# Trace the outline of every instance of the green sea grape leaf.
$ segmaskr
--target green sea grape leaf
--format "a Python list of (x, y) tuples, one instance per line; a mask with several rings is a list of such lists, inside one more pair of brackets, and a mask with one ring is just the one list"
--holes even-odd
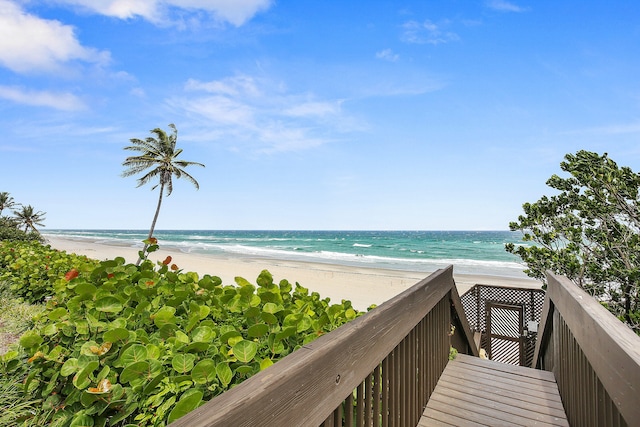
[(296, 334), (297, 330), (297, 326), (291, 326), (284, 329), (280, 332), (276, 334), (276, 338), (275, 336), (276, 341), (281, 341), (292, 336)]
[(99, 311), (104, 312), (117, 313), (123, 310), (123, 306), (119, 299), (115, 297), (111, 296), (107, 296), (95, 301), (95, 308)]
[(252, 286), (250, 282), (245, 279), (241, 277), (238, 276), (234, 278), (234, 279), (239, 288), (241, 288), (245, 286)]
[(356, 313), (354, 309), (352, 308), (348, 308), (345, 312), (345, 316), (348, 320), (352, 320), (356, 318)]
[(264, 304), (263, 309), (262, 307), (263, 312), (268, 313), (275, 314), (281, 311), (282, 311), (283, 307), (272, 302), (269, 302)]
[(211, 382), (215, 379), (216, 375), (216, 366), (215, 362), (211, 359), (203, 359), (195, 365), (191, 372), (192, 380), (197, 384), (206, 384)]
[(259, 286), (262, 287), (268, 287), (272, 285), (273, 285), (273, 278), (271, 273), (267, 270), (262, 270), (258, 277), (256, 281)]
[(179, 330), (176, 330), (175, 333), (176, 341), (184, 344), (188, 344), (190, 341), (189, 337), (183, 332)]
[(129, 331), (124, 328), (116, 328), (105, 332), (103, 336), (104, 341), (115, 343), (115, 342), (128, 340), (129, 336)]
[(81, 390), (86, 389), (91, 383), (89, 376), (99, 365), (99, 361), (91, 361), (84, 366), (79, 372), (74, 375), (73, 380), (73, 385), (77, 388)]
[(312, 321), (310, 316), (306, 315), (302, 316), (302, 317), (297, 325), (297, 332), (300, 333), (308, 330), (312, 328)]
[(241, 334), (237, 331), (234, 329), (232, 330), (222, 334), (220, 337), (220, 341), (223, 343), (228, 343), (229, 340), (236, 337), (241, 337)]
[(86, 282), (81, 282), (74, 288), (74, 292), (81, 296), (91, 296), (96, 294), (97, 288), (96, 286), (90, 283)]
[(267, 312), (262, 311), (261, 317), (266, 323), (271, 324), (276, 324), (278, 323), (278, 319), (277, 318), (274, 314)]
[(192, 340), (195, 342), (208, 342), (212, 341), (215, 337), (215, 333), (211, 327), (205, 326), (201, 326), (193, 330), (192, 335)]
[(151, 316), (153, 320), (155, 325), (159, 328), (167, 324), (175, 324), (175, 317), (174, 315), (177, 308), (169, 306), (164, 306), (158, 310), (155, 314)]
[(246, 340), (242, 340), (235, 344), (232, 348), (234, 356), (241, 362), (246, 363), (252, 361), (256, 354), (258, 349), (256, 342)]
[(148, 357), (148, 353), (147, 349), (144, 345), (138, 344), (133, 344), (124, 350), (120, 358), (121, 363), (125, 366), (137, 362), (146, 360)]
[(222, 384), (226, 387), (231, 383), (233, 376), (233, 372), (227, 363), (221, 362), (216, 365), (216, 375)]
[(260, 363), (260, 370), (263, 370), (274, 364), (274, 362), (269, 358), (264, 358)]
[(169, 415), (167, 422), (170, 423), (176, 420), (190, 412), (198, 407), (202, 400), (203, 394), (202, 390), (194, 389), (190, 389), (183, 393), (183, 394), (177, 402), (172, 410)]
[(266, 324), (262, 323), (258, 323), (258, 324), (253, 325), (248, 328), (247, 331), (248, 336), (253, 338), (257, 338), (261, 337), (265, 335), (269, 332), (269, 326)]
[(60, 369), (60, 375), (64, 376), (65, 377), (70, 375), (74, 373), (78, 370), (78, 360), (75, 358), (71, 358), (66, 360)]
[(73, 419), (71, 422), (70, 427), (93, 427), (94, 425), (94, 421), (92, 417), (88, 415), (84, 414), (77, 414)]
[(121, 383), (128, 383), (137, 379), (145, 378), (150, 368), (150, 364), (146, 361), (140, 361), (134, 363), (128, 364), (123, 370), (120, 375), (119, 379)]
[(25, 348), (31, 348), (40, 345), (43, 341), (43, 337), (36, 332), (31, 330), (24, 333), (21, 337), (19, 341), (20, 345)]
[(59, 319), (67, 315), (68, 313), (66, 309), (62, 307), (59, 307), (49, 312), (48, 317), (49, 319), (54, 321)]
[(154, 377), (149, 383), (145, 385), (143, 391), (143, 395), (147, 395), (151, 393), (160, 383), (166, 376), (165, 372), (160, 374)]
[(186, 354), (176, 354), (173, 358), (171, 363), (174, 370), (182, 374), (186, 374), (191, 371), (194, 367), (194, 363), (196, 358), (193, 354), (188, 353)]
[(208, 349), (213, 345), (208, 342), (194, 342), (183, 348), (183, 351), (188, 353), (191, 352), (203, 352), (208, 350)]
[(56, 325), (54, 324), (49, 324), (42, 329), (42, 333), (46, 336), (50, 336), (55, 335), (58, 331), (58, 329)]

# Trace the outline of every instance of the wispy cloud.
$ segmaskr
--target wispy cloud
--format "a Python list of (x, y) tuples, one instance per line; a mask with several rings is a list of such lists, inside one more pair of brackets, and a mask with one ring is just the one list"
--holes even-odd
[(396, 62), (399, 58), (399, 55), (394, 53), (391, 49), (384, 49), (376, 53), (376, 58), (392, 62)]
[(437, 24), (429, 20), (422, 22), (411, 20), (402, 25), (403, 32), (402, 36), (402, 40), (408, 43), (423, 44), (432, 44), (434, 45), (446, 43), (459, 40), (459, 36), (454, 32), (447, 30), (447, 28), (450, 24), (449, 21), (445, 21), (439, 24)]
[(286, 90), (282, 84), (246, 75), (237, 75), (221, 79), (209, 81), (190, 79), (184, 84), (185, 94), (166, 100), (171, 109), (181, 111), (193, 120), (200, 123), (204, 133), (209, 137), (221, 141), (232, 141), (229, 145), (229, 149), (240, 149), (263, 153), (305, 150), (323, 145), (336, 139), (326, 135), (354, 131), (356, 128), (348, 115), (342, 109), (343, 100), (321, 100), (309, 94), (292, 93)]
[(167, 23), (172, 21), (173, 12), (177, 10), (183, 14), (187, 12), (199, 13), (204, 12), (216, 20), (222, 22), (227, 22), (235, 26), (241, 26), (258, 13), (268, 9), (272, 4), (274, 0), (135, 0), (59, 0), (56, 2), (81, 7), (92, 12), (121, 19), (129, 19), (138, 17), (154, 23)]
[(74, 61), (79, 61), (103, 64), (109, 62), (110, 56), (108, 52), (82, 46), (76, 37), (73, 27), (54, 20), (43, 19), (34, 15), (27, 13), (16, 4), (7, 0), (0, 0), (0, 65), (19, 73), (28, 73), (58, 71), (62, 69), (64, 64)]
[(487, 7), (498, 11), (507, 12), (524, 12), (529, 9), (524, 7), (519, 6), (512, 2), (505, 0), (490, 0), (485, 3)]
[(46, 107), (66, 111), (73, 111), (85, 109), (84, 103), (75, 95), (68, 93), (62, 93), (46, 91), (40, 91), (26, 90), (18, 87), (4, 86), (0, 86), (0, 98), (5, 99), (20, 104), (41, 107)]

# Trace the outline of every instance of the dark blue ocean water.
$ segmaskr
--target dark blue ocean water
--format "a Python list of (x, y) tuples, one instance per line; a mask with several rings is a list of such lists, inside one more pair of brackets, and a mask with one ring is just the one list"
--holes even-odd
[[(503, 250), (506, 242), (522, 244), (520, 233), (507, 231), (261, 231), (161, 230), (154, 233), (161, 247), (177, 249), (186, 253), (201, 253), (235, 257), (251, 257), (296, 260), (368, 267), (430, 272), (454, 263), (457, 273), (496, 275), (514, 277), (526, 277), (519, 259)], [(106, 244), (140, 247), (147, 234), (146, 230), (46, 230), (45, 235), (94, 241)]]

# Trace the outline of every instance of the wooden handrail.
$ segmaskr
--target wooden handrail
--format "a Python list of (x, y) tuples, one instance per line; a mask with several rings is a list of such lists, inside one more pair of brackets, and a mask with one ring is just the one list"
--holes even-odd
[(640, 389), (640, 338), (593, 298), (565, 277), (561, 277), (547, 273), (548, 288), (532, 366), (554, 372), (569, 421), (573, 425), (621, 426), (628, 425), (637, 425), (640, 419), (640, 406), (638, 396)]
[[(410, 390), (392, 389), (389, 400), (399, 405), (396, 411), (402, 418), (404, 411), (415, 413), (411, 422), (418, 419), (429, 396), (417, 396), (422, 393), (430, 394), (448, 360), (451, 324), (455, 322), (457, 330), (463, 331), (458, 339), (464, 348), (457, 349), (463, 352), (473, 351), (473, 339), (466, 322), (453, 279), (453, 270), (450, 266), (432, 274), (409, 289), (362, 316), (321, 337), (287, 356), (273, 365), (172, 423), (171, 427), (254, 426), (303, 426), (335, 425), (334, 419), (341, 424), (342, 408), (352, 404), (353, 391), (358, 389), (357, 400), (364, 398), (366, 387), (379, 397), (380, 388), (384, 394), (390, 389), (389, 382), (404, 383), (400, 376), (405, 374), (406, 382), (415, 382), (416, 372), (429, 376), (430, 390), (422, 384), (414, 384)], [(437, 329), (424, 323), (433, 309), (436, 314)], [(393, 420), (387, 425), (410, 425), (406, 422)], [(389, 360), (406, 360), (391, 368)], [(379, 401), (368, 400), (368, 412), (373, 404), (379, 405)], [(428, 354), (427, 348), (436, 348), (435, 354)], [(385, 369), (391, 378), (380, 375)], [(418, 356), (408, 356), (412, 353), (423, 353)], [(392, 412), (386, 406), (383, 411)]]

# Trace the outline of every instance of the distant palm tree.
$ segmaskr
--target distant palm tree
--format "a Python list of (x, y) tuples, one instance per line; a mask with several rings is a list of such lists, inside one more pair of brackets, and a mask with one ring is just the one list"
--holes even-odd
[[(199, 190), (199, 183), (182, 168), (193, 165), (205, 167), (205, 164), (176, 159), (184, 150), (176, 149), (177, 137), (177, 130), (174, 124), (167, 125), (174, 131), (168, 135), (164, 130), (157, 128), (150, 131), (155, 137), (148, 137), (144, 140), (133, 138), (129, 141), (134, 144), (123, 149), (142, 153), (137, 156), (127, 157), (122, 165), (127, 168), (122, 174), (123, 178), (130, 176), (152, 169), (138, 179), (138, 187), (158, 178), (158, 182), (152, 189), (160, 188), (158, 203), (148, 235), (148, 239), (152, 238), (165, 191), (168, 197), (173, 191), (172, 178), (184, 178), (189, 181)], [(138, 258), (137, 265), (141, 262), (143, 258)], [(145, 245), (144, 252), (149, 245)]]
[(29, 232), (30, 228), (33, 232), (39, 233), (35, 226), (44, 226), (43, 222), (45, 218), (46, 213), (39, 211), (37, 213), (31, 205), (23, 206), (20, 211), (13, 210), (14, 216), (18, 223), (18, 225), (24, 225), (24, 232)]
[(6, 209), (10, 209), (18, 205), (10, 195), (8, 192), (0, 192), (0, 217), (1, 215), (3, 210)]

